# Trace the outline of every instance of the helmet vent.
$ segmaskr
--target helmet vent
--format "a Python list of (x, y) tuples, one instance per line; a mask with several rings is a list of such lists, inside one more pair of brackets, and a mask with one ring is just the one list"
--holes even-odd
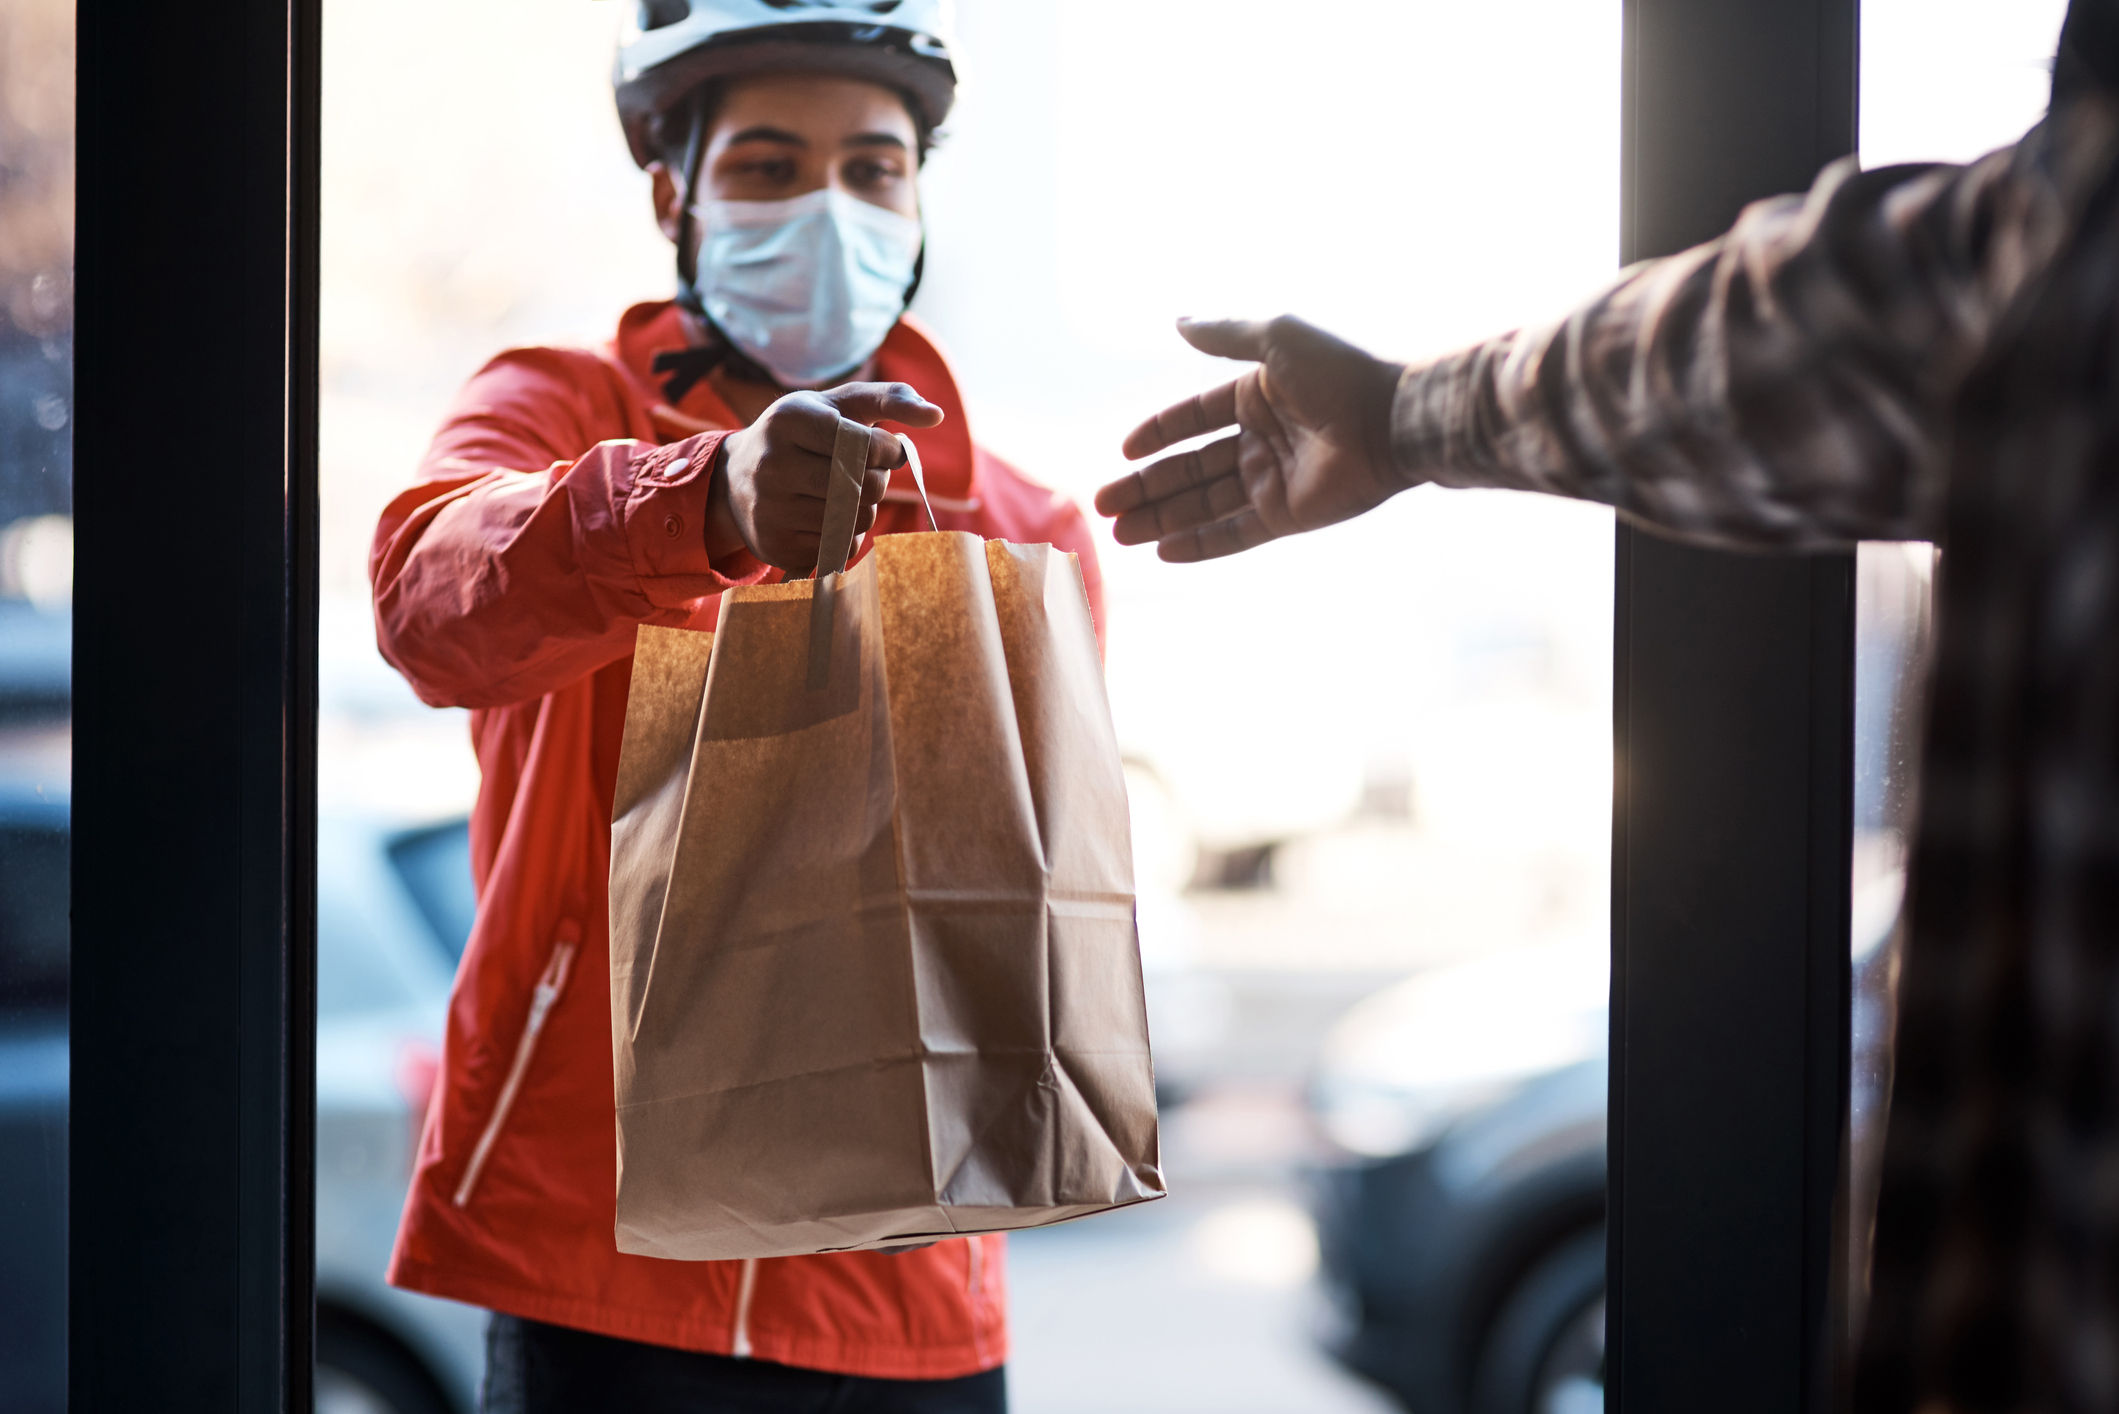
[(899, 8), (903, 0), (872, 0), (865, 4), (844, 4), (837, 0), (764, 0), (765, 4), (779, 10), (816, 9), (864, 9), (873, 14), (887, 15)]
[(691, 0), (641, 0), (640, 11), (640, 29), (644, 32), (662, 28), (681, 22), (690, 16)]

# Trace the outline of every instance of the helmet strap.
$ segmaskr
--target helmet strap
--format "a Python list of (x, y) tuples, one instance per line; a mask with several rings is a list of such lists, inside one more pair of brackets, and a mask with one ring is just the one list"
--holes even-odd
[(911, 279), (904, 293), (901, 311), (908, 310), (921, 285), (924, 276), (925, 240), (923, 228), (921, 247), (917, 255)]
[(748, 381), (775, 383), (769, 372), (739, 351), (707, 313), (696, 287), (696, 254), (694, 250), (695, 210), (711, 97), (710, 86), (702, 86), (697, 93), (686, 149), (683, 177), (684, 185), (677, 234), (677, 304), (694, 317), (705, 332), (708, 342), (692, 349), (663, 351), (654, 358), (654, 372), (671, 374), (664, 386), (664, 395), (672, 406), (677, 405), (695, 384), (717, 369)]
[(698, 301), (694, 288), (696, 277), (696, 262), (693, 247), (695, 205), (707, 126), (707, 115), (710, 96), (708, 86), (702, 85), (697, 94), (687, 146), (683, 176), (684, 188), (682, 195), (677, 237), (677, 265), (679, 280), (680, 301), (697, 312)]

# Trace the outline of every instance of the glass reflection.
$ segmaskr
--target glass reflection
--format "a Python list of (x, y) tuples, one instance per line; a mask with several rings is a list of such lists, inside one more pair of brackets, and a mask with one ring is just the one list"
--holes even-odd
[(58, 1414), (66, 1402), (66, 1208), (67, 1168), (71, 597), (73, 568), (71, 519), (73, 122), (73, 5), (62, 0), (18, 0), (0, 9), (0, 327), (0, 1391), (0, 1405), (29, 1414)]
[(1851, 911), (1852, 1015), (1846, 1244), (1847, 1330), (1850, 1342), (1857, 1336), (1867, 1291), (1870, 1249), (1890, 1088), (1897, 979), (1904, 949), (1901, 908), (1915, 816), (1921, 733), (1933, 636), (1933, 579), (1938, 555), (1929, 544), (1864, 543), (1857, 550), (1854, 832)]

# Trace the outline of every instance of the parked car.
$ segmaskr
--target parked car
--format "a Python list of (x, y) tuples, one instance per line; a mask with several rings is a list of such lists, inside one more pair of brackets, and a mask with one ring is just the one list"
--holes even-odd
[[(389, 1287), (383, 1280), (435, 1065), (453, 967), (470, 929), (472, 898), (464, 821), (414, 827), (373, 817), (326, 817), (319, 826), (316, 1238), (319, 1414), (471, 1414), (483, 1360), (484, 1312)], [(58, 1414), (66, 1408), (66, 1201), (68, 802), (63, 791), (18, 783), (0, 783), (0, 1371), (0, 1414)]]
[(461, 820), (411, 827), (389, 817), (329, 816), (319, 821), (316, 1238), (318, 1325), (317, 1414), (471, 1414), (482, 1364), (485, 1312), (390, 1287), (383, 1281), (437, 1064), (451, 978), (470, 930), (473, 906), (466, 825)]
[(1348, 1366), (1383, 1385), (1417, 1414), (1589, 1414), (1602, 1409), (1605, 1145), (1609, 948), (1598, 938), (1509, 952), (1419, 975), (1356, 1005), (1329, 1035), (1310, 1095), (1320, 1125), (1347, 1157), (1315, 1175), (1315, 1206), (1325, 1282), (1334, 1316), (1326, 1343)]
[(67, 1032), (67, 802), (64, 794), (38, 782), (0, 782), (0, 1373), (0, 1414), (56, 1414), (65, 1409), (67, 1134), (65, 1120), (69, 1075)]
[[(1606, 1137), (1608, 1090), (1609, 947), (1598, 937), (1518, 949), (1421, 974), (1351, 1008), (1329, 1035), (1310, 1090), (1313, 1113), (1344, 1158), (1314, 1173), (1314, 1202), (1329, 1309), (1325, 1343), (1349, 1367), (1383, 1385), (1416, 1414), (1601, 1414), (1603, 1407)], [(1880, 1139), (1902, 874), (1889, 866), (1860, 873), (1852, 910), (1852, 1059), (1850, 1113), (1857, 1179), (1871, 1200)]]

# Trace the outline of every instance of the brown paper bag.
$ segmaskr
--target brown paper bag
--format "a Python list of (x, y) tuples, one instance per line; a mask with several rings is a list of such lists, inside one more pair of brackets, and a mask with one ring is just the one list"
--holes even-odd
[(1133, 905), (1126, 793), (1081, 578), (1071, 554), (937, 532), (885, 537), (854, 571), (727, 593), (716, 633), (640, 629), (614, 810), (611, 881), (611, 969), (618, 1133), (617, 1245), (623, 1252), (677, 1259), (771, 1258), (1048, 1224), (1164, 1194)]

